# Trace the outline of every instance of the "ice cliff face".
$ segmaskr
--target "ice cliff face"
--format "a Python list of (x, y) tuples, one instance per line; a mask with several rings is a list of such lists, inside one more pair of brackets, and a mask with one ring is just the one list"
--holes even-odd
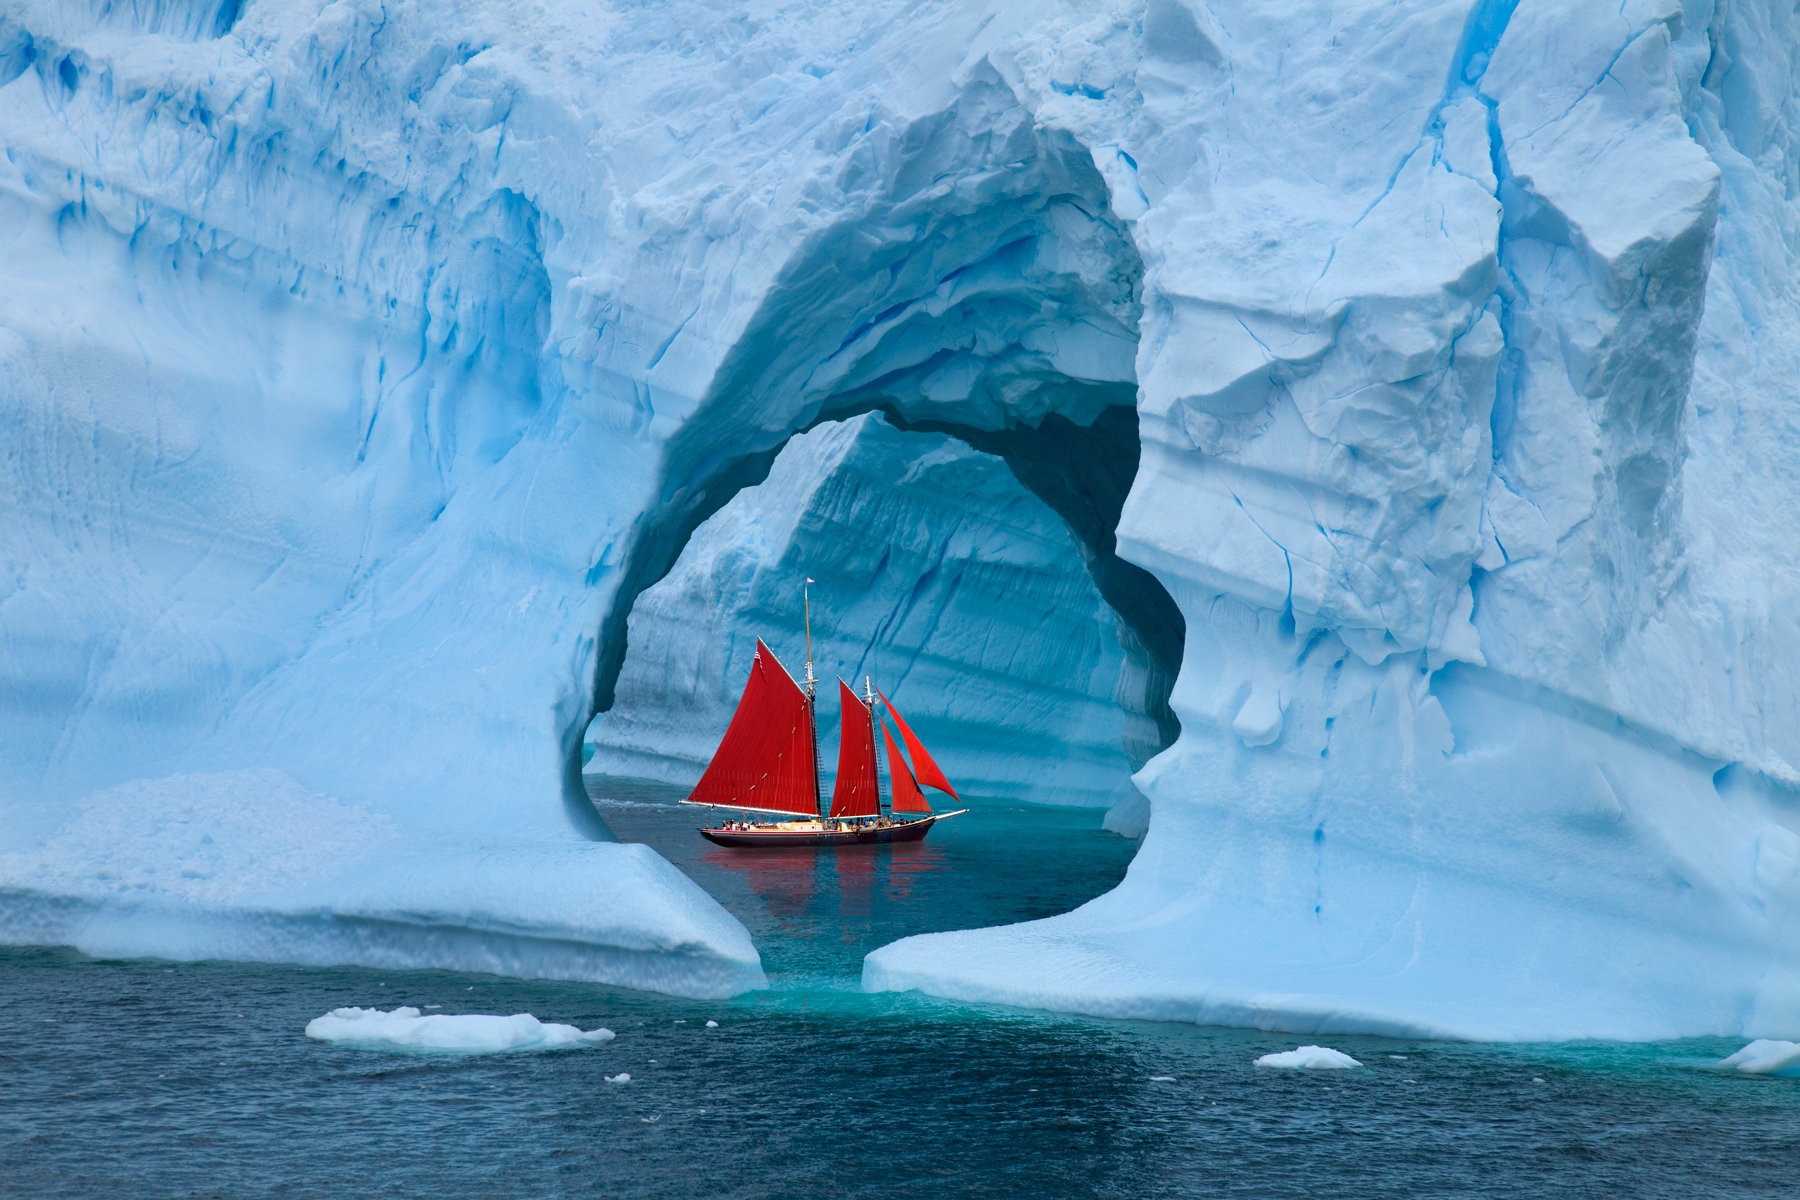
[[(652, 780), (691, 787), (698, 779), (734, 711), (760, 635), (797, 675), (806, 656), (803, 598), (796, 581), (812, 576), (813, 652), (820, 678), (845, 677), (860, 691), (866, 674), (898, 705), (962, 794), (1050, 803), (1113, 804), (1135, 795), (1128, 777), (1163, 746), (1144, 699), (1150, 665), (1096, 591), (1076, 545), (1058, 516), (1023, 489), (999, 460), (942, 435), (899, 432), (873, 413), (798, 435), (785, 446), (764, 483), (744, 491), (694, 533), (669, 576), (639, 596), (632, 609), (626, 655), (612, 710), (595, 723), (587, 772), (599, 778)], [(828, 760), (836, 739), (836, 691), (820, 691), (821, 743)]]
[[(1174, 684), (1181, 739), (1138, 774), (1154, 817), (1127, 882), (1079, 912), (1028, 927), (912, 939), (871, 956), (866, 982), (1131, 1015), (1506, 1036), (1791, 1032), (1800, 1021), (1800, 703), (1787, 678), (1800, 653), (1796, 394), (1796, 18), (1773, 2), (1119, 3), (597, 8), (434, 2), (12, 3), (0, 7), (0, 396), (8, 426), (0, 555), (0, 784), (10, 937), (28, 903), (113, 912), (130, 900), (206, 912), (281, 911), (299, 893), (346, 921), (370, 907), (323, 867), (282, 879), (277, 899), (161, 885), (176, 847), (108, 875), (91, 848), (123, 785), (170, 813), (216, 812), (212, 796), (281, 773), (280, 793), (327, 825), (341, 806), (417, 847), (422, 895), (478, 846), (629, 876), (618, 847), (573, 843), (580, 731), (615, 699), (632, 603), (794, 432), (877, 408), (1004, 457), (1084, 547), (1097, 591)], [(594, 947), (622, 945), (692, 900), (680, 880), (644, 875), (574, 921)], [(682, 944), (720, 964), (742, 961), (721, 927)], [(1117, 437), (1116, 413), (1135, 403), (1141, 447)]]

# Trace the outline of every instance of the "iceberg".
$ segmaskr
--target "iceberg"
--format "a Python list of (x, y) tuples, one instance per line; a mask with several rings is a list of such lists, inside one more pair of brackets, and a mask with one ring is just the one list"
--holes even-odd
[(1293, 1050), (1265, 1054), (1256, 1059), (1254, 1065), (1267, 1068), (1295, 1070), (1335, 1070), (1355, 1068), (1363, 1065), (1349, 1055), (1331, 1048), (1305, 1044)]
[(360, 1049), (419, 1053), (480, 1054), (567, 1049), (603, 1044), (614, 1039), (613, 1031), (603, 1028), (585, 1032), (572, 1025), (542, 1022), (528, 1013), (505, 1016), (470, 1014), (422, 1014), (417, 1007), (405, 1006), (390, 1010), (343, 1007), (310, 1021), (304, 1029), (307, 1037)]
[[(757, 985), (760, 970), (740, 926), (653, 853), (611, 842), (580, 784), (585, 731), (628, 730), (633, 612), (690, 581), (708, 521), (801, 499), (755, 496), (791, 439), (866, 415), (991, 456), (1059, 518), (1101, 602), (1091, 643), (1116, 639), (1127, 703), (1096, 707), (1105, 670), (1068, 689), (1088, 753), (1122, 729), (1152, 756), (1113, 827), (1144, 837), (1121, 887), (1072, 913), (1019, 926), (908, 938), (868, 957), (864, 985), (1129, 1017), (1477, 1038), (1779, 1036), (1800, 1026), (1800, 558), (1795, 450), (1798, 19), (1774, 0), (1632, 0), (1620, 7), (1531, 0), (1319, 0), (1293, 6), (1142, 0), (676, 8), (402, 0), (107, 4), (12, 0), (0, 16), (0, 734), (0, 936), (137, 952), (478, 967), (714, 992)], [(1014, 554), (1033, 541), (972, 492), (970, 536)], [(996, 617), (994, 653), (1031, 633)]]
[(1719, 1067), (1745, 1073), (1800, 1078), (1800, 1044), (1792, 1041), (1771, 1039), (1757, 1039), (1721, 1061)]

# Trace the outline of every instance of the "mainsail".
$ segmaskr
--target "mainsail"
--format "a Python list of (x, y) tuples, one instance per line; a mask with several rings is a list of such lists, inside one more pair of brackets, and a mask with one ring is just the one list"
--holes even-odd
[(881, 727), (889, 763), (892, 786), (892, 811), (896, 813), (931, 813), (930, 806), (884, 722)]
[(840, 678), (840, 696), (842, 716), (837, 776), (829, 817), (834, 818), (878, 817), (881, 812), (878, 791), (872, 716), (869, 707)]
[(819, 796), (810, 705), (804, 693), (760, 639), (745, 690), (726, 732), (706, 770), (687, 802), (817, 817)]
[(946, 792), (955, 799), (960, 800), (941, 770), (913, 732), (885, 695), (877, 692), (899, 730), (911, 757), (918, 783)]

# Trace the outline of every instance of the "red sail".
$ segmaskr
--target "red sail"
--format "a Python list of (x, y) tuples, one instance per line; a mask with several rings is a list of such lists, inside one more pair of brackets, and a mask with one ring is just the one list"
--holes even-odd
[(899, 730), (911, 758), (919, 783), (948, 793), (955, 799), (960, 800), (942, 772), (910, 728), (886, 697), (882, 695), (882, 699)]
[(881, 727), (888, 757), (892, 787), (892, 811), (896, 813), (931, 813), (931, 809), (884, 722)]
[(712, 760), (688, 800), (693, 802), (817, 817), (818, 801), (810, 707), (803, 692), (759, 638), (755, 659), (741, 700)]
[(837, 777), (829, 816), (833, 818), (875, 817), (880, 815), (880, 803), (877, 788), (877, 771), (871, 714), (867, 705), (840, 678), (840, 695), (842, 719)]

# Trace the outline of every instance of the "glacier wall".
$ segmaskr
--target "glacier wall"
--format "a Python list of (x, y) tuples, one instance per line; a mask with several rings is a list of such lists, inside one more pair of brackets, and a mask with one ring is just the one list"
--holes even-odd
[(689, 788), (698, 780), (733, 713), (760, 636), (798, 676), (807, 652), (802, 580), (811, 576), (812, 650), (820, 679), (820, 741), (828, 773), (837, 737), (836, 676), (861, 689), (866, 674), (894, 700), (963, 796), (1110, 806), (1135, 795), (1129, 776), (1166, 745), (1144, 699), (1152, 662), (1098, 594), (1067, 526), (1018, 482), (999, 459), (941, 435), (897, 431), (876, 413), (818, 427), (787, 442), (763, 483), (745, 490), (695, 531), (669, 575), (636, 598), (613, 706), (589, 731), (591, 789), (618, 780), (650, 780)]
[[(1800, 702), (1785, 681), (1800, 649), (1794, 514), (1797, 167), (1794, 14), (1763, 0), (1629, 0), (1615, 7), (1504, 0), (776, 5), (749, 8), (296, 0), (8, 2), (0, 6), (0, 398), (15, 436), (0, 449), (0, 780), (6, 912), (62, 903), (119, 912), (122, 882), (185, 913), (281, 912), (297, 889), (346, 922), (372, 909), (321, 867), (273, 899), (160, 884), (185, 850), (151, 844), (131, 871), (108, 873), (88, 833), (122, 787), (144, 785), (153, 811), (217, 813), (215, 786), (271, 778), (323, 823), (342, 805), (396, 826), (422, 890), (461, 878), (470, 848), (504, 841), (517, 869), (579, 853), (597, 874), (650, 870), (577, 835), (581, 730), (616, 698), (632, 605), (795, 432), (871, 410), (969, 442), (1093, 430), (1135, 402), (1143, 450), (1097, 590), (1180, 673), (1169, 699), (1181, 738), (1137, 775), (1153, 817), (1125, 884), (1077, 912), (1026, 927), (913, 938), (870, 956), (865, 983), (1125, 1015), (1501, 1037), (1791, 1033), (1800, 1018)], [(692, 902), (679, 880), (648, 876), (573, 923), (596, 947)]]

